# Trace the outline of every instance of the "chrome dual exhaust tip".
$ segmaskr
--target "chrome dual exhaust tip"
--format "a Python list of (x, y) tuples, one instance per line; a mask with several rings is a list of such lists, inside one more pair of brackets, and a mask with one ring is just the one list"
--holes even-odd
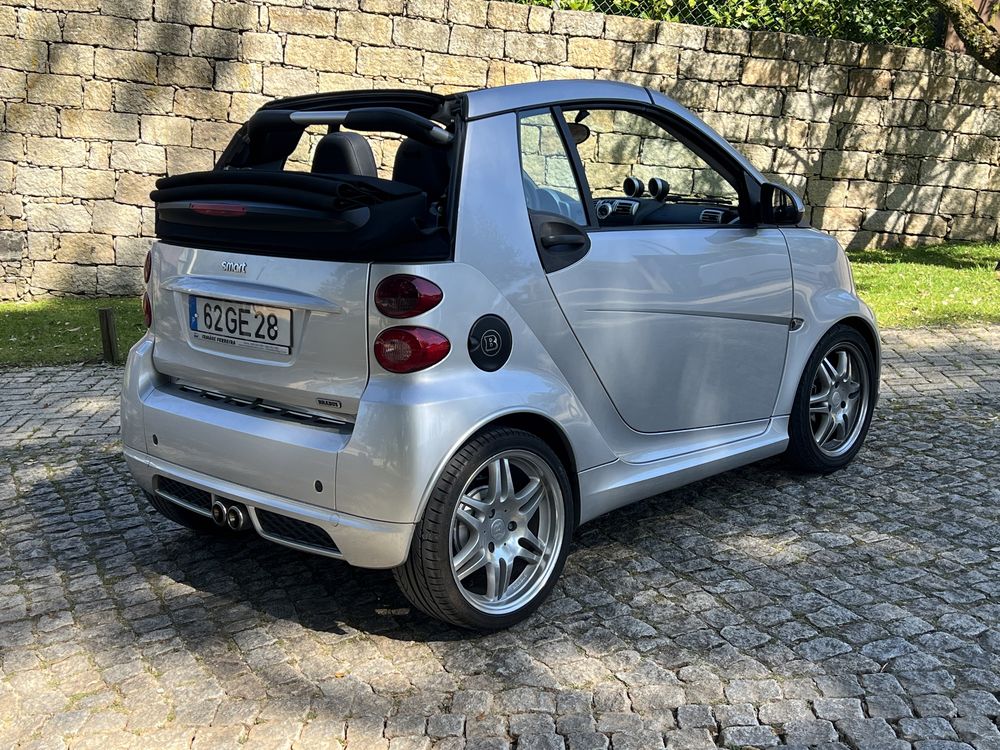
[(248, 518), (247, 513), (244, 508), (237, 504), (227, 505), (222, 501), (217, 499), (213, 502), (211, 510), (211, 515), (214, 522), (221, 527), (227, 527), (233, 531), (241, 531), (246, 527)]

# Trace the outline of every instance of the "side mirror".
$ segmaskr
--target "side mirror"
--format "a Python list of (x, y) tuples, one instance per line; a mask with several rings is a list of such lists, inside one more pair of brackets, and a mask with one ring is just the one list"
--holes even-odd
[(804, 205), (799, 197), (785, 187), (772, 183), (765, 183), (761, 186), (760, 195), (760, 216), (762, 224), (789, 225), (797, 225), (802, 221), (804, 214)]

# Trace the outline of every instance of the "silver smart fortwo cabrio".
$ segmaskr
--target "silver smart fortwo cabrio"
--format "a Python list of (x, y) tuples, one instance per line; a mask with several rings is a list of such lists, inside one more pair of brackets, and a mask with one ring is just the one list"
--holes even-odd
[(447, 96), (400, 89), (315, 95), (272, 101), (240, 128), (211, 171), (161, 178), (155, 191), (157, 241), (145, 263), (147, 334), (130, 352), (122, 401), (122, 429), (128, 466), (158, 512), (186, 527), (219, 534), (256, 533), (269, 540), (364, 567), (394, 569), (403, 592), (420, 610), (455, 625), (480, 629), (504, 628), (528, 616), (544, 600), (561, 573), (575, 527), (617, 507), (782, 452), (799, 469), (828, 473), (846, 465), (862, 446), (877, 397), (880, 346), (873, 313), (855, 294), (848, 261), (835, 240), (807, 226), (799, 197), (765, 179), (745, 158), (691, 113), (655, 90), (606, 81), (560, 81), (517, 85)]

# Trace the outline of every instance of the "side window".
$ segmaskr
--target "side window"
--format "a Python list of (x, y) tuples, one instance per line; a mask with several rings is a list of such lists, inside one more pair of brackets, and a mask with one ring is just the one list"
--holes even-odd
[[(571, 126), (578, 151), (594, 199), (601, 224), (632, 224), (655, 225), (702, 223), (706, 208), (712, 223), (725, 223), (738, 216), (739, 194), (729, 179), (710, 165), (689, 147), (664, 128), (646, 117), (631, 111), (593, 108), (564, 111), (563, 115)], [(610, 217), (600, 204), (623, 198), (635, 198), (613, 208)], [(628, 218), (626, 208), (631, 211), (632, 219)]]
[(523, 184), (528, 210), (557, 213), (583, 226), (586, 222), (580, 191), (575, 179), (572, 164), (553, 114), (547, 110), (543, 112), (527, 113), (519, 116), (520, 153)]

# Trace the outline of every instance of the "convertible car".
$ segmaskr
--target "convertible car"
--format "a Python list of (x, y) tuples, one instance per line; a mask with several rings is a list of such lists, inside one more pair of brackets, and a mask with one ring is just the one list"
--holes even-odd
[(799, 470), (830, 472), (847, 465), (861, 448), (877, 401), (879, 343), (875, 317), (856, 294), (847, 258), (834, 239), (808, 226), (800, 197), (768, 179), (696, 116), (656, 90), (607, 81), (558, 81), (516, 85), (450, 95), (394, 90), (309, 95), (270, 102), (242, 125), (211, 171), (166, 177), (154, 191), (157, 239), (145, 264), (147, 334), (130, 352), (122, 400), (122, 426), (127, 464), (154, 509), (197, 532), (232, 536), (253, 533), (280, 544), (365, 567), (392, 569), (403, 592), (421, 611), (459, 627), (502, 629), (532, 614), (557, 582), (577, 526), (624, 505), (778, 453)]

